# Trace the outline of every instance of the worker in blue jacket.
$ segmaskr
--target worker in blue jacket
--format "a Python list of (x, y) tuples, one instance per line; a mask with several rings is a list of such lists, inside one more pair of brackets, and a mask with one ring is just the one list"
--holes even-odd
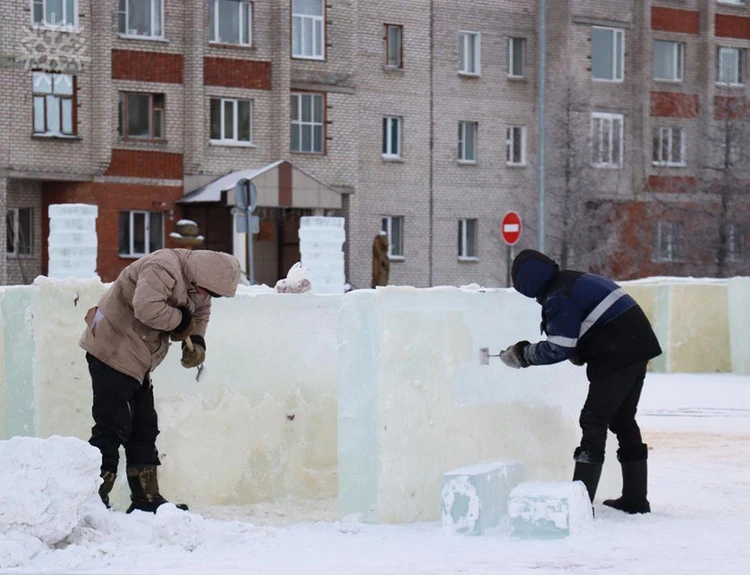
[(500, 354), (502, 361), (511, 368), (524, 368), (534, 365), (547, 365), (569, 360), (577, 365), (586, 365), (590, 389), (580, 416), (582, 435), (580, 446), (574, 451), (575, 467), (573, 480), (580, 480), (585, 484), (593, 504), (604, 460), (608, 427), (616, 434), (619, 444), (617, 455), (622, 469), (623, 485), (622, 496), (615, 500), (606, 500), (603, 504), (628, 513), (649, 513), (650, 506), (647, 496), (647, 446), (643, 442), (635, 417), (649, 360), (661, 354), (661, 348), (648, 319), (633, 298), (614, 282), (598, 275), (568, 270), (560, 271), (558, 264), (542, 253), (532, 250), (523, 250), (514, 260), (512, 270), (513, 285), (518, 292), (537, 301), (542, 307), (541, 331), (547, 335), (547, 340), (532, 344), (525, 340), (511, 346)]

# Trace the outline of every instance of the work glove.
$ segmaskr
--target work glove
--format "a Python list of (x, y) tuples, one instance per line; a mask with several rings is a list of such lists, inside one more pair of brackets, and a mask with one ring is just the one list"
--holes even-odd
[(584, 366), (586, 362), (581, 359), (577, 354), (575, 354), (569, 358), (569, 360), (573, 365), (580, 366)]
[(195, 323), (192, 317), (192, 314), (189, 309), (189, 308), (185, 307), (180, 309), (182, 316), (181, 323), (170, 334), (170, 339), (175, 342), (180, 341), (184, 341), (195, 330)]
[(183, 341), (181, 364), (186, 368), (190, 368), (197, 367), (203, 364), (205, 360), (206, 351), (205, 348), (205, 344), (201, 345), (204, 342), (193, 341), (193, 350), (191, 351)]
[(530, 365), (524, 357), (524, 351), (531, 343), (527, 341), (520, 341), (501, 352), (499, 356), (503, 363), (509, 367), (516, 369), (524, 368)]

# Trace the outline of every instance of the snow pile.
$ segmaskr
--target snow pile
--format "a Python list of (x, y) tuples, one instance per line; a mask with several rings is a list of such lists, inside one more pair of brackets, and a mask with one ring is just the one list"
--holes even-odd
[(204, 541), (206, 536), (205, 531), (204, 518), (198, 515), (178, 509), (175, 505), (170, 503), (159, 507), (152, 525), (152, 538), (155, 543), (180, 546), (188, 551), (192, 551)]
[(286, 278), (278, 281), (275, 286), (276, 291), (280, 293), (302, 293), (310, 291), (311, 287), (311, 284), (307, 276), (309, 270), (305, 267), (303, 267), (299, 261), (290, 268)]
[[(94, 503), (103, 508), (98, 493), (101, 458), (99, 451), (82, 440), (70, 437), (53, 436), (47, 439), (17, 437), (0, 443), (0, 531), (6, 538), (0, 542), (0, 561), (22, 559), (24, 554), (34, 552), (34, 547), (40, 547), (34, 539), (48, 546), (53, 546), (65, 540), (89, 513)], [(15, 546), (21, 546), (21, 557)]]

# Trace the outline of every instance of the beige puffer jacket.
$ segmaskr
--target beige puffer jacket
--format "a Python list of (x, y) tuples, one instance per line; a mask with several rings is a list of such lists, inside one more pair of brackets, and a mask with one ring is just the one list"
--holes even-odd
[(194, 335), (204, 336), (210, 315), (211, 297), (197, 292), (196, 286), (223, 297), (234, 297), (240, 278), (240, 266), (236, 258), (229, 254), (206, 250), (162, 249), (139, 259), (123, 270), (115, 282), (86, 317), (87, 328), (78, 343), (82, 348), (112, 368), (141, 381), (162, 362), (169, 348), (169, 333), (179, 326), (183, 318), (180, 308), (187, 307), (192, 312), (195, 323)]

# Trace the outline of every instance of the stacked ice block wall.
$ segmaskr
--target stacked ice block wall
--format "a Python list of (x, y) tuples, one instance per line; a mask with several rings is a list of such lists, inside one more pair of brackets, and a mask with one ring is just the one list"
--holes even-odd
[(308, 278), (312, 285), (313, 292), (320, 294), (339, 294), (344, 293), (345, 278), (343, 244), (345, 240), (344, 218), (328, 217), (301, 217), (299, 233), (301, 260), (302, 265), (309, 269)]
[(58, 278), (89, 278), (96, 277), (96, 265), (98, 241), (96, 230), (96, 221), (98, 214), (98, 207), (94, 205), (78, 204), (54, 204), (49, 206), (48, 214), (50, 219), (49, 252), (49, 277)]

